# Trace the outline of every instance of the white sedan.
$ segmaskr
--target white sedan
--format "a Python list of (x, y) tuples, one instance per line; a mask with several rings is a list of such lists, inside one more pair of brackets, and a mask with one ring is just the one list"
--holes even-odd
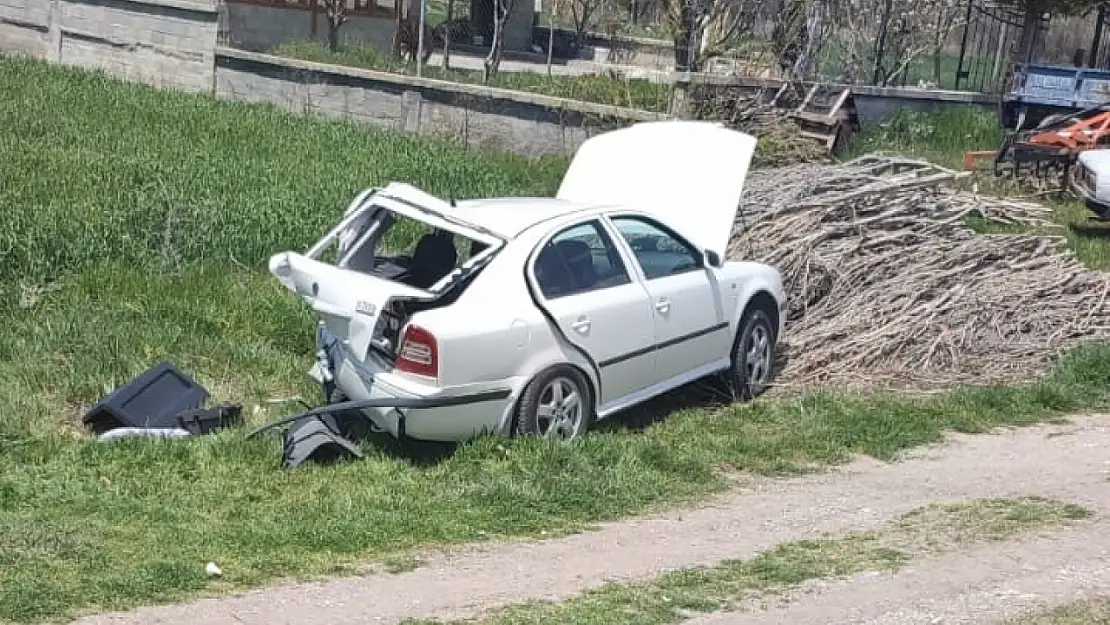
[(1076, 164), (1071, 170), (1070, 186), (1072, 190), (1085, 200), (1086, 206), (1100, 219), (1105, 221), (1110, 220), (1110, 149), (1091, 149), (1080, 153)]
[(446, 202), (402, 182), (364, 191), (350, 205), (343, 220), (305, 254), (283, 251), (270, 259), (271, 274), (312, 306), (319, 320), (317, 362), (311, 373), (324, 387), (328, 400), (359, 411), (374, 427), (396, 437), (455, 442), (486, 433), (574, 438), (596, 421), (702, 377), (723, 372), (741, 399), (757, 396), (771, 380), (774, 347), (784, 328), (786, 300), (778, 270), (756, 262), (723, 262), (756, 139), (713, 123), (669, 121), (645, 123), (596, 136), (582, 143), (554, 198), (503, 198)]

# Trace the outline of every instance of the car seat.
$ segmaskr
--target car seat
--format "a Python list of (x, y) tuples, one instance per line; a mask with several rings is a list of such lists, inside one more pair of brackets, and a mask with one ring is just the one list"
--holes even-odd
[(424, 235), (418, 243), (414, 251), (409, 271), (409, 279), (405, 282), (417, 288), (427, 289), (454, 269), (457, 259), (457, 252), (449, 236), (438, 232)]
[(582, 241), (570, 239), (557, 242), (555, 246), (570, 271), (576, 290), (588, 290), (596, 287), (600, 279), (594, 264), (592, 252), (588, 244)]
[(571, 278), (566, 265), (555, 247), (549, 244), (542, 249), (536, 260), (535, 271), (537, 281), (544, 296), (550, 298), (568, 294), (572, 289)]

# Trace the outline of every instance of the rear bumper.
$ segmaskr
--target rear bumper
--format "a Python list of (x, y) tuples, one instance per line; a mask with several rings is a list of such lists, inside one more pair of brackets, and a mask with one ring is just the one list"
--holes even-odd
[[(350, 401), (373, 401), (376, 405), (359, 410), (379, 429), (399, 439), (406, 438), (445, 442), (463, 441), (484, 434), (498, 434), (505, 414), (512, 399), (512, 387), (507, 381), (502, 385), (483, 384), (449, 388), (428, 387), (428, 392), (419, 392), (390, 383), (386, 376), (378, 375), (347, 357), (342, 346), (323, 329), (318, 337), (328, 357), (327, 366), (337, 389), (341, 390)], [(319, 363), (309, 374), (322, 384), (323, 372)]]

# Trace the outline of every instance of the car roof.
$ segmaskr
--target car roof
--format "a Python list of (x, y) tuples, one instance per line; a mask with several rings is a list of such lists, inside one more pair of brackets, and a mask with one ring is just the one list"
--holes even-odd
[(511, 197), (463, 200), (457, 201), (452, 213), (457, 218), (506, 238), (514, 238), (527, 229), (546, 220), (574, 214), (588, 215), (611, 207), (596, 205), (584, 204), (551, 198), (517, 198)]

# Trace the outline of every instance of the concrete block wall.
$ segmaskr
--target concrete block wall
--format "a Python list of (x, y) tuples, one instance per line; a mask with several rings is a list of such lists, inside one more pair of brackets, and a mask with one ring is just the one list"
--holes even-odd
[(379, 72), (305, 62), (227, 48), (217, 50), (216, 93), (218, 98), (272, 103), (297, 113), (351, 119), (393, 130), (451, 139), (473, 149), (499, 149), (527, 156), (573, 153), (585, 138), (607, 129), (665, 117), (659, 114), (473, 85), (465, 85)]
[(0, 0), (0, 51), (40, 58), (47, 58), (51, 46), (51, 23), (54, 0)]
[[(313, 38), (311, 12), (300, 9), (258, 5), (239, 2), (226, 2), (223, 9), (226, 15), (226, 28), (229, 41), (233, 46), (253, 51), (263, 52), (286, 42)], [(340, 38), (347, 42), (371, 46), (383, 52), (389, 52), (392, 46), (394, 19), (385, 17), (374, 17), (356, 14), (348, 16), (348, 21), (341, 27)], [(326, 14), (321, 10), (317, 15), (315, 39), (322, 42), (326, 41), (328, 29)]]
[(72, 66), (105, 70), (119, 77), (161, 87), (170, 87), (193, 91), (212, 91), (214, 84), (215, 49), (217, 32), (216, 8), (213, 0), (0, 0), (0, 51), (24, 54)]

